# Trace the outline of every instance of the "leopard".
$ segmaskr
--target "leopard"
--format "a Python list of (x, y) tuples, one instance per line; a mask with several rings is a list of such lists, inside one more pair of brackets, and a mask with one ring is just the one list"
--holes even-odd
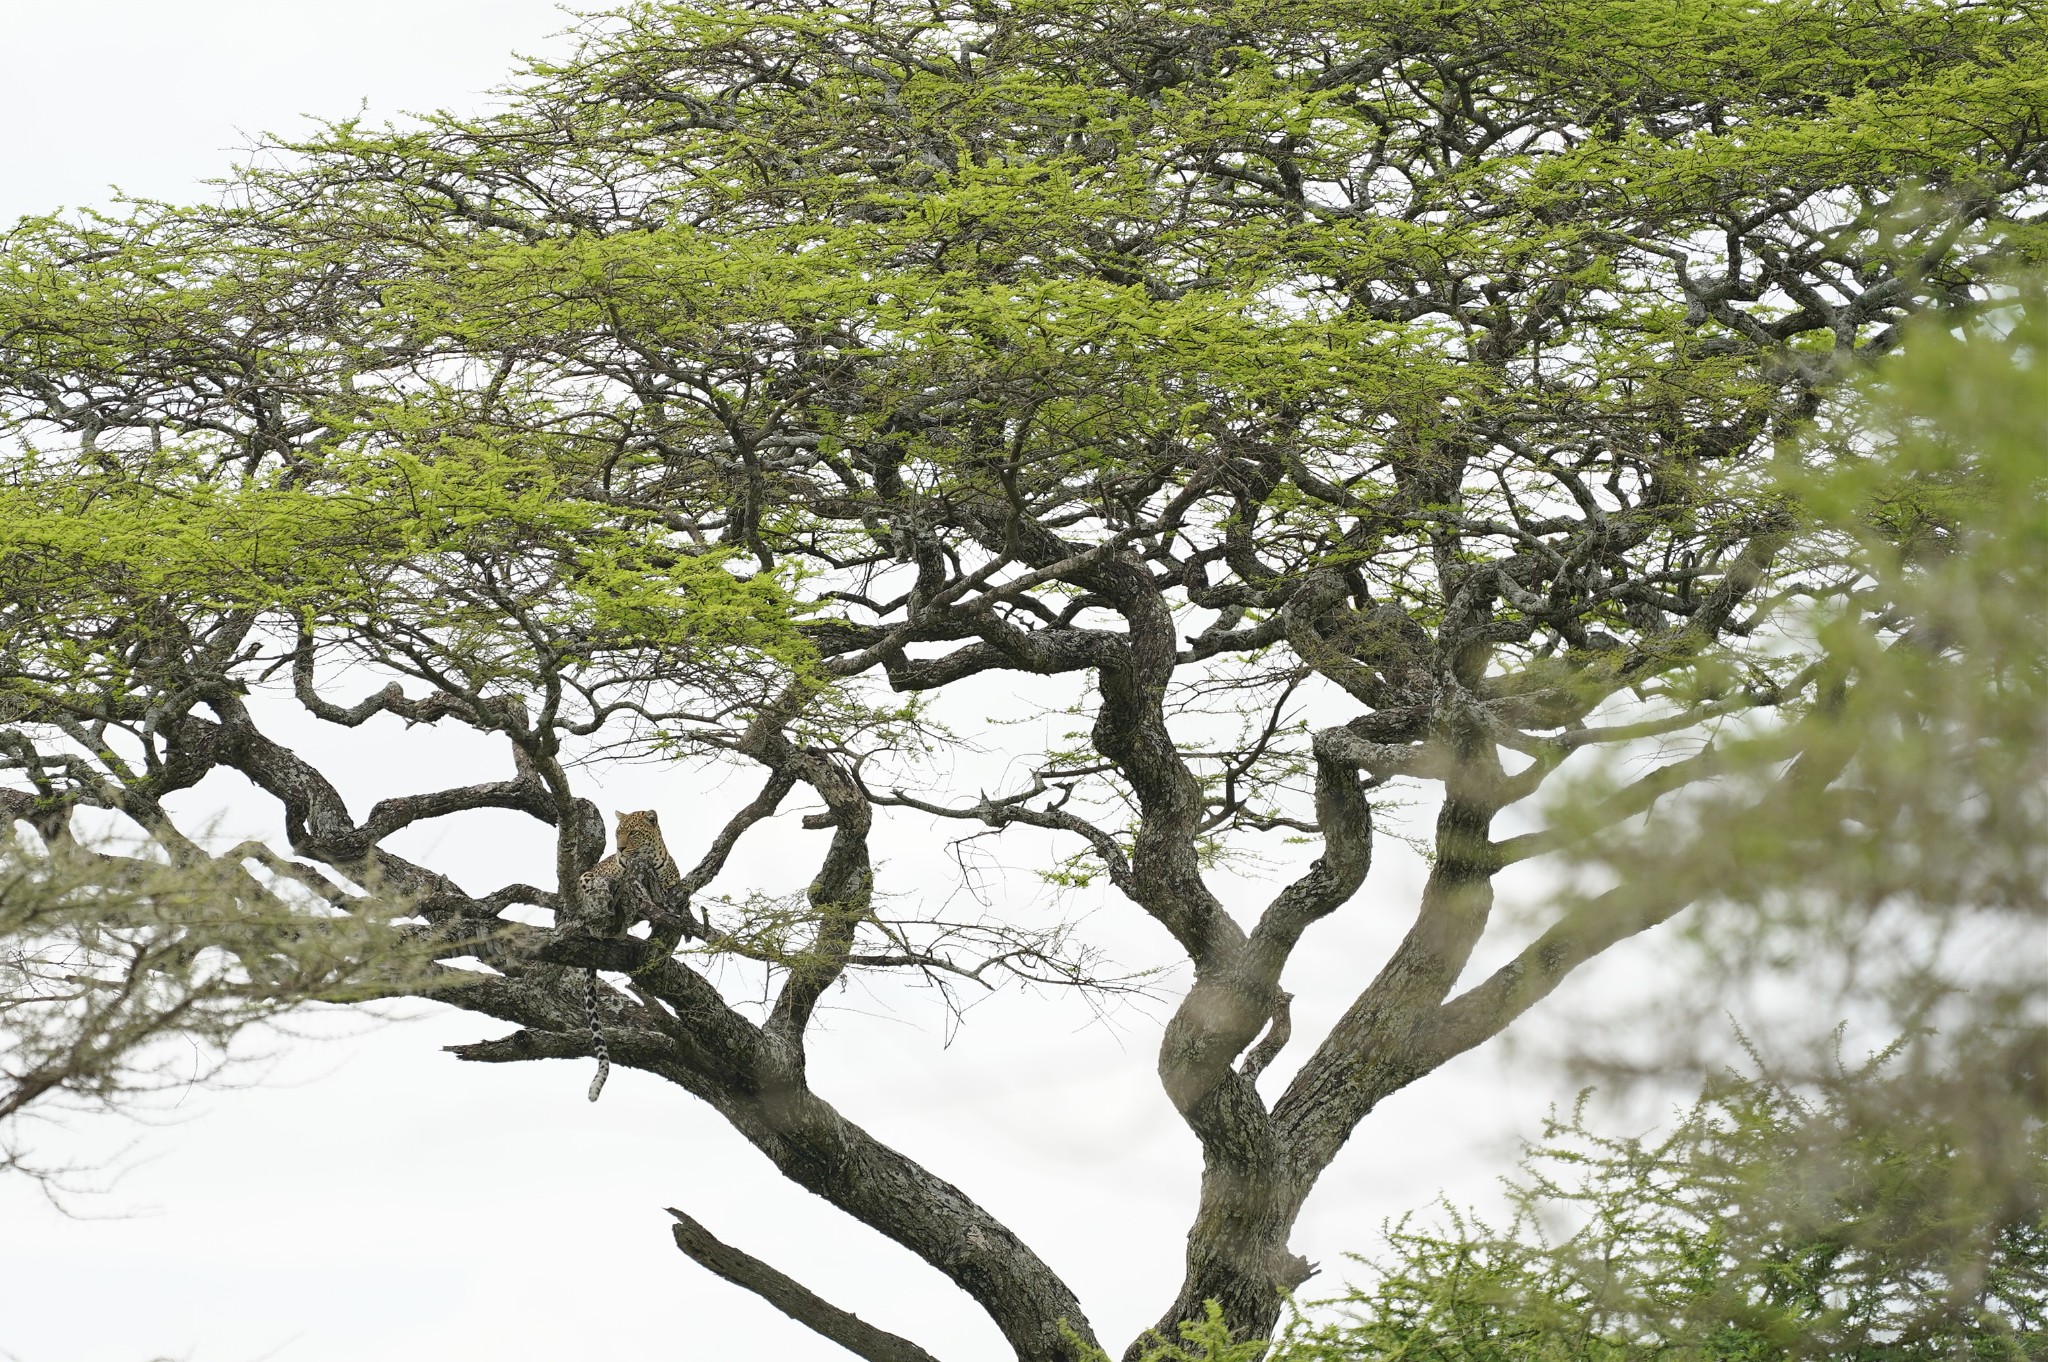
[[(616, 850), (578, 878), (578, 896), (584, 913), (583, 924), (600, 935), (617, 936), (649, 914), (635, 912), (635, 900), (649, 900), (656, 891), (664, 898), (681, 884), (683, 878), (665, 842), (655, 810), (620, 812), (616, 817)], [(586, 1094), (590, 1102), (598, 1101), (611, 1067), (599, 1009), (599, 983), (595, 966), (585, 971), (585, 1012), (592, 1050), (599, 1066)]]
[(613, 929), (599, 933), (614, 936), (631, 924), (618, 918), (630, 910), (630, 904), (623, 901), (621, 881), (629, 869), (649, 874), (657, 887), (669, 891), (681, 883), (681, 874), (665, 843), (656, 810), (641, 810), (616, 814), (616, 850), (583, 874), (578, 883), (582, 899), (588, 905), (610, 907), (607, 917)]

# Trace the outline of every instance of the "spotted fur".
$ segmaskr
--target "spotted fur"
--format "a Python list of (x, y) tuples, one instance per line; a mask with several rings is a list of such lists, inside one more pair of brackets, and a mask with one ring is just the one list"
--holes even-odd
[(598, 1006), (598, 992), (599, 986), (596, 969), (586, 970), (585, 1008), (592, 1044), (598, 1063), (597, 1070), (588, 1088), (587, 1099), (592, 1102), (598, 1100), (610, 1072), (609, 1052), (603, 1033)]

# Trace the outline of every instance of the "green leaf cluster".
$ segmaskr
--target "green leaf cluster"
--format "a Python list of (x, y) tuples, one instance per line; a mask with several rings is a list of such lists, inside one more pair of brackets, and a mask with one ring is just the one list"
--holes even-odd
[(1567, 1118), (1551, 1120), (1511, 1185), (1512, 1218), (1500, 1228), (1449, 1208), (1435, 1227), (1407, 1218), (1394, 1227), (1368, 1282), (1336, 1301), (1346, 1319), (1295, 1329), (1272, 1354), (1289, 1362), (1653, 1362), (1779, 1362), (1820, 1357), (1845, 1362), (1927, 1362), (1964, 1357), (1986, 1362), (2029, 1362), (2048, 1354), (2048, 1152), (2039, 1123), (2031, 1127), (2018, 1181), (1981, 1181), (1980, 1142), (1965, 1118), (1926, 1103), (1926, 1089), (1887, 1080), (1880, 1061), (1807, 1095), (1772, 1080), (1731, 1075), (1715, 1082), (1661, 1139), (1612, 1136), (1593, 1129), (1582, 1105)]

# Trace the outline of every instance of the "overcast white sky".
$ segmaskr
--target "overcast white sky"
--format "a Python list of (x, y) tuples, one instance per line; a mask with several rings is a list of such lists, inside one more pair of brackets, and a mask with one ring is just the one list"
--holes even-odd
[[(438, 1047), (504, 1031), (481, 1019), (438, 1013), (321, 1042), (280, 1046), (278, 1063), (245, 1091), (189, 1094), (168, 1126), (79, 1129), (80, 1153), (132, 1139), (132, 1168), (109, 1194), (72, 1203), (90, 1219), (66, 1219), (21, 1185), (0, 1185), (0, 1353), (27, 1362), (257, 1362), (446, 1362), (726, 1356), (835, 1362), (846, 1356), (678, 1255), (661, 1208), (675, 1204), (842, 1304), (956, 1362), (1001, 1358), (1000, 1340), (963, 1296), (922, 1263), (787, 1183), (686, 1093), (622, 1070), (594, 1108), (583, 1101), (587, 1065), (460, 1066)], [(543, 52), (566, 16), (536, 0), (0, 0), (0, 134), (6, 146), (0, 219), (106, 201), (109, 186), (171, 200), (200, 194), (255, 132), (293, 130), (302, 115), (471, 106), (510, 70), (510, 51)], [(833, 1019), (812, 1074), (827, 1097), (1002, 1215), (1077, 1287), (1108, 1342), (1154, 1320), (1174, 1285), (1199, 1160), (1151, 1075), (1156, 1023), (1135, 1010), (1105, 1026), (1072, 1004), (1006, 995), (977, 1012), (949, 1049), (934, 1011), (916, 1005), (894, 1017), (855, 994)], [(1339, 1273), (1343, 1251), (1370, 1249), (1381, 1218), (1429, 1202), (1439, 1189), (1480, 1197), (1504, 1165), (1505, 1133), (1533, 1127), (1546, 1085), (1510, 1082), (1484, 1051), (1384, 1105), (1325, 1179), (1295, 1247)], [(1317, 933), (1288, 979), (1299, 995), (1297, 1036), (1318, 1034), (1383, 954), (1412, 900), (1419, 864), (1386, 839), (1364, 897)], [(680, 858), (700, 850), (703, 794), (670, 773), (641, 767), (602, 792), (613, 808), (660, 807)], [(499, 871), (533, 852), (530, 834), (484, 820), (411, 845), (457, 873)], [(392, 793), (390, 758), (369, 729), (328, 749), (363, 794)], [(733, 878), (806, 879), (813, 850), (793, 829), (752, 853)], [(1099, 918), (1104, 940), (1143, 964), (1164, 944), (1112, 903)], [(906, 872), (930, 849), (928, 834), (901, 832), (892, 855)]]

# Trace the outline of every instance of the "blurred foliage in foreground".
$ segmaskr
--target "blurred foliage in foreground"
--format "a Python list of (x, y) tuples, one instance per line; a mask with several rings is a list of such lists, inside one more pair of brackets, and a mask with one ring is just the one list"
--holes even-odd
[(1829, 1358), (1870, 1362), (2048, 1358), (2048, 1148), (2036, 1123), (2024, 1148), (1987, 1150), (1964, 1105), (1928, 1105), (1933, 1089), (1868, 1070), (1848, 1074), (1810, 1098), (1769, 1080), (1730, 1077), (1717, 1084), (1659, 1141), (1598, 1135), (1582, 1115), (1553, 1123), (1525, 1159), (1504, 1229), (1452, 1212), (1437, 1229), (1396, 1226), (1377, 1280), (1343, 1298), (1344, 1321), (1297, 1331), (1278, 1355), (1292, 1362), (1393, 1358), (1456, 1362), (1610, 1362)]
[(419, 988), (428, 965), (423, 944), (388, 921), (396, 910), (366, 912), (367, 899), (253, 843), (213, 859), (197, 853), (183, 864), (101, 853), (62, 835), (41, 846), (0, 828), (0, 1170), (50, 1177), (77, 1170), (43, 1163), (29, 1147), (24, 1121), (71, 1107), (144, 1113), (150, 1094), (216, 1078), (229, 1066), (231, 1042), (251, 1024), (272, 1021), (312, 1001), (344, 1002), (389, 994), (395, 985)]
[[(1778, 647), (1801, 652), (1819, 683), (1785, 723), (1727, 722), (1690, 756), (1714, 775), (1660, 801), (1645, 820), (1579, 840), (1575, 858), (1590, 894), (1617, 880), (1668, 885), (1698, 903), (1681, 921), (1700, 953), (1693, 1013), (1671, 1010), (1651, 1033), (1683, 1046), (1728, 1033), (1722, 1017), (1735, 1011), (1783, 1064), (1796, 1022), (1818, 1074), (1830, 1065), (1839, 1022), (1874, 1049), (1901, 1035), (1919, 1037), (1905, 1060), (1935, 1076), (1994, 1065), (2048, 1043), (2048, 364), (2048, 318), (2041, 286), (2030, 284), (1969, 322), (1924, 323), (1866, 385), (1865, 398), (1775, 472), (1776, 491), (1803, 513), (1804, 530), (1788, 549), (1809, 559), (1806, 584), (1777, 604)], [(1559, 790), (1557, 817), (1599, 819), (1603, 792), (1598, 777)], [(1710, 1070), (1684, 1051), (1636, 1057), (1660, 1073)], [(1703, 694), (1737, 681), (1706, 666), (1693, 679)]]

